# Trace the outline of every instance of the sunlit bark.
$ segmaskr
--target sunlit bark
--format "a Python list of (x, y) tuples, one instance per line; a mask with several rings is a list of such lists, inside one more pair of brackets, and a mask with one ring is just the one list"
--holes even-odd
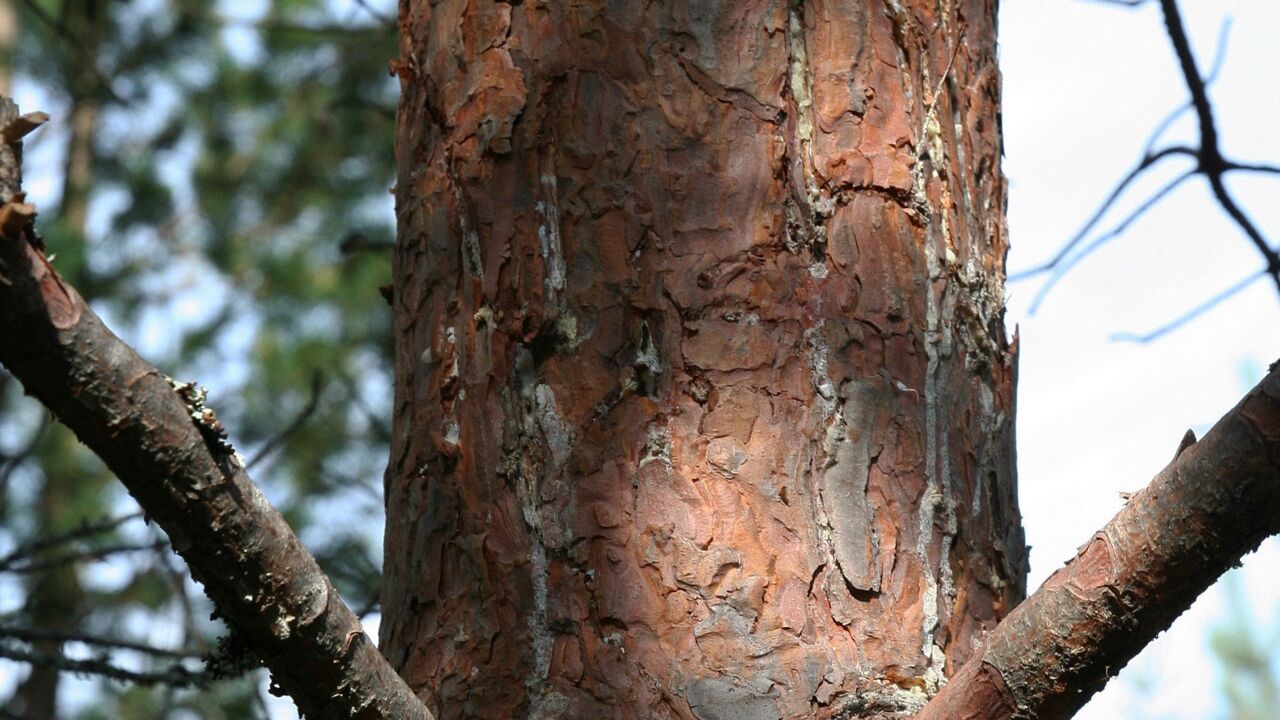
[(1002, 323), (1004, 228), (993, 5), (879, 2), (498, 2), (405, 2), (399, 74), (404, 85), (399, 133), (396, 432), (388, 475), (384, 651), (414, 687), (434, 689), (442, 717), (884, 717), (916, 709), (1024, 593), (1025, 553), (1016, 501), (1012, 441), (1015, 356)]

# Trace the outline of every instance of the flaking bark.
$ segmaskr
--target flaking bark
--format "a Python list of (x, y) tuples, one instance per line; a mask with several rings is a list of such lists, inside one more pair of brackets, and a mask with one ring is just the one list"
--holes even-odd
[(413, 687), (435, 688), (444, 718), (890, 718), (912, 713), (1024, 593), (1025, 550), (1016, 503), (1012, 431), (1015, 352), (1002, 324), (1005, 193), (1000, 169), (994, 3), (857, 0), (495, 2), (491, 0), (402, 2), (395, 273), (396, 351), (395, 429), (388, 475), (383, 649)]

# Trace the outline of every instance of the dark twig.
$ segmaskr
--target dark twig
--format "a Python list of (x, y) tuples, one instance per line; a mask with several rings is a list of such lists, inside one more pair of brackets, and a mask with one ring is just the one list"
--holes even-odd
[[(1190, 94), (1190, 100), (1159, 123), (1145, 147), (1143, 159), (1117, 185), (1081, 229), (1047, 262), (1023, 272), (1011, 274), (1010, 281), (1017, 281), (1050, 271), (1054, 273), (1037, 294), (1031, 309), (1033, 314), (1050, 288), (1068, 271), (1098, 247), (1114, 238), (1154, 204), (1191, 175), (1198, 174), (1205, 177), (1217, 203), (1248, 238), (1267, 263), (1261, 274), (1270, 276), (1280, 291), (1280, 256), (1226, 188), (1225, 176), (1230, 170), (1280, 174), (1280, 167), (1267, 164), (1241, 163), (1226, 159), (1222, 154), (1207, 88), (1216, 78), (1224, 57), (1229, 24), (1224, 23), (1210, 74), (1206, 78), (1200, 75), (1175, 0), (1159, 0), (1168, 35)], [(1135, 179), (1148, 170), (1159, 160), (1171, 154), (1186, 154), (1197, 160), (1194, 170), (1175, 179), (1142, 204), (1112, 231), (1097, 238), (1076, 255), (1070, 255)], [(1199, 125), (1199, 146), (1194, 149), (1179, 146), (1153, 152), (1152, 148), (1166, 129), (1188, 108), (1194, 109)], [(1247, 280), (1203, 303), (1184, 316), (1148, 335), (1118, 334), (1115, 338), (1146, 342), (1190, 320), (1239, 291), (1256, 277)], [(1136, 6), (1142, 1), (1110, 0), (1109, 4)]]
[(1259, 164), (1241, 163), (1229, 161), (1223, 161), (1227, 170), (1234, 170), (1275, 174), (1280, 174), (1280, 166), (1265, 164)]
[(385, 25), (394, 25), (397, 20), (384, 14), (374, 8), (365, 0), (355, 0), (357, 4), (376, 20)]
[(163, 539), (148, 543), (138, 544), (124, 543), (88, 548), (77, 551), (64, 553), (48, 558), (30, 561), (20, 564), (0, 565), (0, 572), (23, 574), (43, 571), (86, 560), (100, 560), (116, 554), (131, 552), (159, 552), (169, 547), (169, 543)]
[(0, 644), (0, 657), (39, 666), (86, 675), (95, 675), (124, 682), (147, 685), (162, 684), (177, 687), (205, 687), (213, 678), (205, 672), (190, 670), (179, 664), (172, 665), (162, 671), (154, 672), (134, 671), (114, 665), (105, 658), (89, 659), (72, 659), (63, 655), (28, 651)]
[(1156, 152), (1146, 154), (1138, 164), (1118, 183), (1085, 223), (1059, 251), (1053, 258), (1043, 264), (1021, 272), (1010, 274), (1009, 280), (1015, 282), (1052, 270), (1067, 257), (1076, 246), (1085, 239), (1132, 183), (1144, 172), (1163, 159), (1177, 155), (1196, 157), (1196, 150), (1185, 146), (1172, 146)]
[[(1225, 59), (1226, 51), (1231, 25), (1231, 20), (1227, 17), (1220, 27), (1215, 53), (1211, 68), (1204, 80), (1205, 88), (1210, 87), (1217, 79)], [(1164, 132), (1186, 112), (1192, 108), (1192, 102), (1188, 100), (1166, 116), (1156, 127), (1151, 134), (1143, 150), (1144, 156), (1150, 154)]]
[(231, 16), (210, 9), (211, 3), (188, 0), (179, 0), (177, 4), (179, 12), (214, 25), (249, 28), (266, 33), (319, 36), (330, 36), (336, 38), (358, 38), (374, 34), (380, 34), (396, 30), (395, 20), (390, 19), (384, 23), (365, 25), (361, 24), (337, 22), (318, 24), (308, 24), (273, 15), (258, 19)]
[(281, 447), (293, 435), (298, 432), (311, 416), (317, 410), (324, 381), (323, 373), (316, 369), (312, 375), (309, 399), (306, 404), (286, 427), (266, 441), (246, 463), (245, 468), (250, 470)]
[(42, 537), (21, 545), (0, 559), (0, 571), (7, 570), (13, 565), (29, 558), (36, 553), (48, 548), (69, 543), (111, 531), (129, 521), (143, 516), (143, 512), (137, 512), (94, 522), (86, 522), (71, 530), (53, 535)]
[(1188, 38), (1175, 0), (1161, 0), (1167, 30), (1188, 87), (1200, 126), (1201, 144), (1199, 155), (1201, 171), (1206, 175), (1215, 196), (1223, 208), (1255, 245), (1266, 261), (1266, 270), (1280, 291), (1280, 256), (1270, 246), (1226, 189), (1223, 176), (1228, 167), (1221, 153), (1216, 126), (1204, 83), (1197, 69)]
[(97, 79), (101, 87), (113, 101), (127, 107), (133, 104), (116, 93), (109, 78), (98, 69), (97, 58), (66, 26), (62, 21), (54, 18), (34, 0), (22, 0), (23, 4), (40, 22), (48, 27), (72, 47), (79, 56), (80, 60)]
[(372, 239), (360, 231), (352, 231), (345, 236), (339, 245), (339, 251), (345, 255), (350, 255), (365, 252), (387, 252), (394, 248), (394, 242), (386, 240), (378, 240)]
[(3, 464), (0, 464), (0, 491), (6, 486), (13, 472), (20, 466), (33, 454), (50, 423), (50, 415), (44, 411), (39, 425), (26, 445), (13, 454), (3, 457)]
[(1112, 334), (1112, 341), (1131, 342), (1141, 344), (1149, 343), (1182, 326), (1221, 303), (1242, 291), (1259, 279), (1267, 275), (1266, 270), (1259, 270), (1233, 285), (1203, 302), (1171, 321), (1145, 334), (1141, 334), (1125, 332)]
[(386, 420), (385, 414), (377, 411), (368, 404), (353, 378), (344, 373), (338, 376), (347, 391), (347, 398), (364, 417), (369, 426), (369, 430), (380, 444), (389, 445), (391, 441), (391, 430)]
[(357, 610), (357, 616), (362, 620), (375, 612), (380, 612), (381, 608), (381, 601), (380, 594), (375, 594), (363, 605)]
[(9, 625), (0, 625), (0, 637), (11, 638), (29, 643), (43, 641), (55, 641), (60, 643), (75, 642), (106, 648), (136, 651), (154, 656), (178, 659), (197, 659), (203, 657), (204, 653), (196, 650), (174, 650), (155, 647), (147, 644), (89, 634), (57, 631), (52, 629), (24, 627)]
[[(1156, 151), (1156, 143), (1183, 113), (1193, 107), (1190, 99), (1157, 123), (1142, 150), (1142, 159), (1111, 191), (1080, 229), (1064, 244), (1056, 255), (1045, 263), (1009, 276), (1010, 282), (1017, 282), (1052, 270), (1053, 274), (1038, 292), (1030, 310), (1035, 314), (1049, 290), (1072, 268), (1093, 250), (1086, 250), (1068, 260), (1068, 256), (1101, 221), (1135, 180), (1169, 155), (1185, 155), (1198, 159), (1198, 152), (1186, 146), (1174, 146)], [(1217, 39), (1217, 48), (1213, 54), (1213, 66), (1203, 83), (1207, 86), (1216, 80), (1226, 56), (1226, 45), (1231, 27), (1230, 20), (1224, 20)], [(1125, 228), (1148, 210), (1159, 199), (1173, 188), (1167, 186), (1149, 199), (1121, 225)], [(1094, 240), (1089, 247), (1097, 246), (1098, 240)], [(1107, 240), (1112, 240), (1112, 234), (1108, 232)], [(1177, 183), (1186, 179), (1179, 177)]]
[(1036, 312), (1049, 291), (1069, 271), (1105, 244), (1118, 237), (1133, 223), (1185, 181), (1195, 175), (1195, 171), (1191, 170), (1179, 175), (1156, 192), (1131, 212), (1110, 230), (1095, 238), (1077, 253), (1051, 269), (1052, 274), (1037, 292), (1030, 306), (1030, 312)]

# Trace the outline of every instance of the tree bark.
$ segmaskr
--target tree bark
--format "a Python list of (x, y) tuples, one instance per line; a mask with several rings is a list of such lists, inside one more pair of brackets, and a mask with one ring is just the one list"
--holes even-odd
[(718, 718), (891, 717), (917, 709), (1024, 593), (1026, 554), (1016, 502), (1013, 447), (1015, 353), (1002, 324), (1005, 183), (1001, 174), (994, 3), (839, 1), (501, 3), (487, 0), (403, 3), (397, 204), (399, 227), (394, 294), (397, 329), (395, 434), (387, 477), (386, 577), (381, 647), (414, 688), (434, 688), (442, 717), (640, 717)]

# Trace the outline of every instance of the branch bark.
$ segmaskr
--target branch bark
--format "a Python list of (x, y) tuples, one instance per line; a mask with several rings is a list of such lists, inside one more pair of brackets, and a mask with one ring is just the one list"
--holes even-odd
[[(312, 557), (250, 479), (236, 456), (208, 438), (192, 419), (192, 408), (180, 398), (168, 379), (110, 331), (74, 289), (62, 281), (32, 240), (29, 206), (23, 204), (19, 184), (20, 141), (6, 133), (0, 152), (1, 216), (12, 220), (0, 224), (0, 362), (109, 466), (154, 521), (166, 532), (229, 624), (270, 669), (277, 684), (293, 698), (301, 712), (311, 718), (432, 718), (431, 714), (384, 659)], [(8, 129), (18, 116), (13, 102), (0, 97), (0, 129)]]
[(1270, 373), (1201, 440), (1188, 447), (1081, 548), (1076, 557), (1046, 581), (1043, 586), (993, 630), (978, 653), (959, 670), (944, 689), (916, 716), (916, 720), (1001, 720), (1007, 718), (1069, 718), (1157, 634), (1165, 629), (1219, 576), (1270, 535), (1280, 532), (1280, 365), (1273, 365)]

